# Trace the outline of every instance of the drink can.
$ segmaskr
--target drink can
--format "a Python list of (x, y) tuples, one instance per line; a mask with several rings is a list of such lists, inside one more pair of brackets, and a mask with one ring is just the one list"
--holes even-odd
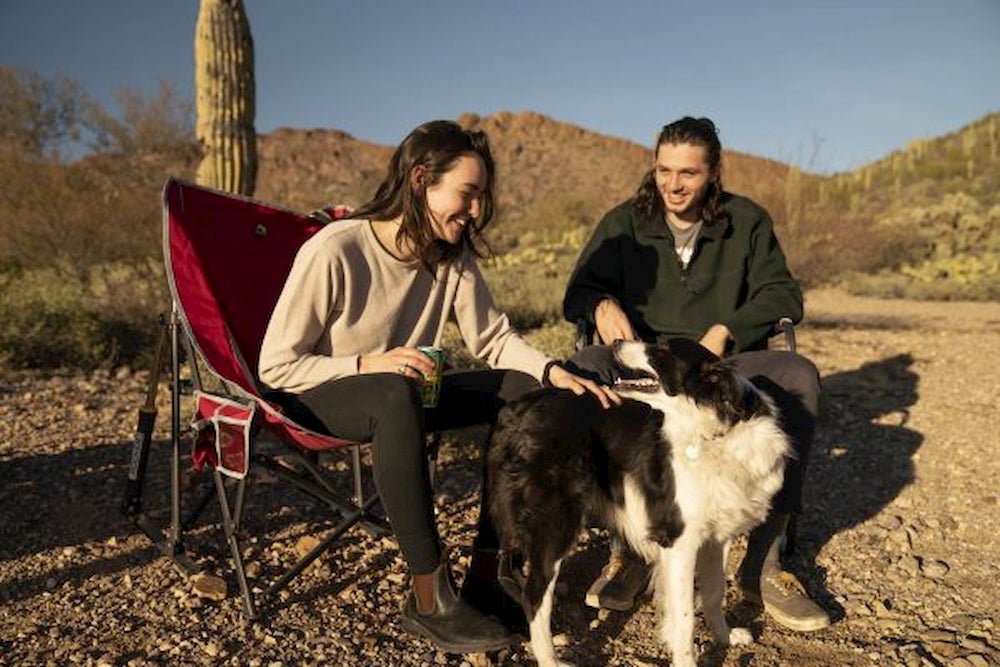
[(433, 372), (429, 375), (424, 375), (424, 382), (422, 386), (422, 398), (424, 407), (436, 407), (439, 399), (440, 393), (443, 370), (445, 362), (444, 352), (440, 347), (424, 346), (416, 348), (421, 352), (429, 357), (434, 361), (435, 367)]

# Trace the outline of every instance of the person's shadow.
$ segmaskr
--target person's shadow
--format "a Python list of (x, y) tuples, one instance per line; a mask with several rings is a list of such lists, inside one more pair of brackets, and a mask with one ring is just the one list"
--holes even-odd
[(821, 604), (832, 613), (835, 621), (843, 617), (843, 610), (834, 599), (835, 592), (827, 591), (825, 570), (815, 564), (817, 555), (834, 535), (856, 526), (877, 515), (894, 501), (904, 488), (915, 480), (913, 457), (925, 437), (908, 427), (909, 409), (917, 402), (919, 376), (911, 369), (915, 359), (908, 352), (861, 365), (858, 369), (833, 373), (822, 378), (823, 393), (818, 427), (807, 466), (803, 498), (803, 510), (796, 522), (795, 546), (788, 563), (790, 568), (805, 579)]

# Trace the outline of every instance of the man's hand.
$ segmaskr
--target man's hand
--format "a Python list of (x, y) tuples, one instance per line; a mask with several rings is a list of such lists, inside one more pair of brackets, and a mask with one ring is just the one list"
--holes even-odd
[(594, 319), (598, 334), (603, 344), (610, 344), (617, 340), (636, 341), (635, 333), (625, 313), (615, 300), (607, 298), (597, 304), (594, 313)]
[(708, 329), (699, 341), (701, 345), (721, 358), (724, 354), (727, 344), (731, 338), (731, 333), (726, 325), (720, 324), (715, 324)]
[(558, 365), (552, 365), (548, 377), (548, 382), (552, 387), (569, 390), (578, 395), (582, 395), (588, 391), (596, 396), (604, 408), (609, 408), (613, 405), (620, 405), (622, 400), (611, 388), (597, 383), (589, 379), (579, 377)]

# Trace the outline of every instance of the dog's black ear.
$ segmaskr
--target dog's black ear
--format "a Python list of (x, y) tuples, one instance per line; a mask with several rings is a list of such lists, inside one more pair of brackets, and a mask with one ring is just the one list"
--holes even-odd
[(759, 392), (748, 381), (740, 379), (733, 371), (717, 365), (717, 370), (710, 373), (718, 401), (719, 418), (731, 424), (770, 414), (768, 405)]
[(655, 345), (647, 346), (647, 353), (650, 364), (656, 373), (663, 391), (667, 394), (673, 396), (684, 391), (688, 365), (674, 354), (668, 342)]
[(667, 344), (673, 354), (693, 367), (697, 367), (704, 370), (710, 365), (719, 361), (719, 357), (695, 340), (688, 338), (679, 338), (669, 338)]

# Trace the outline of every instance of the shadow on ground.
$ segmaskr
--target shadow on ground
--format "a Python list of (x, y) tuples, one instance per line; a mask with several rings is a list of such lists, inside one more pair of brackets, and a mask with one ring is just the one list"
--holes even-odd
[(907, 426), (910, 408), (917, 402), (919, 377), (912, 368), (915, 359), (906, 352), (855, 368), (823, 377), (823, 397), (820, 423), (807, 468), (804, 496), (804, 508), (799, 520), (793, 568), (800, 571), (820, 587), (820, 601), (838, 614), (842, 614), (831, 593), (824, 588), (825, 573), (820, 570), (818, 582), (810, 573), (818, 553), (833, 536), (869, 520), (891, 504), (916, 479), (913, 457), (923, 442), (925, 436)]

